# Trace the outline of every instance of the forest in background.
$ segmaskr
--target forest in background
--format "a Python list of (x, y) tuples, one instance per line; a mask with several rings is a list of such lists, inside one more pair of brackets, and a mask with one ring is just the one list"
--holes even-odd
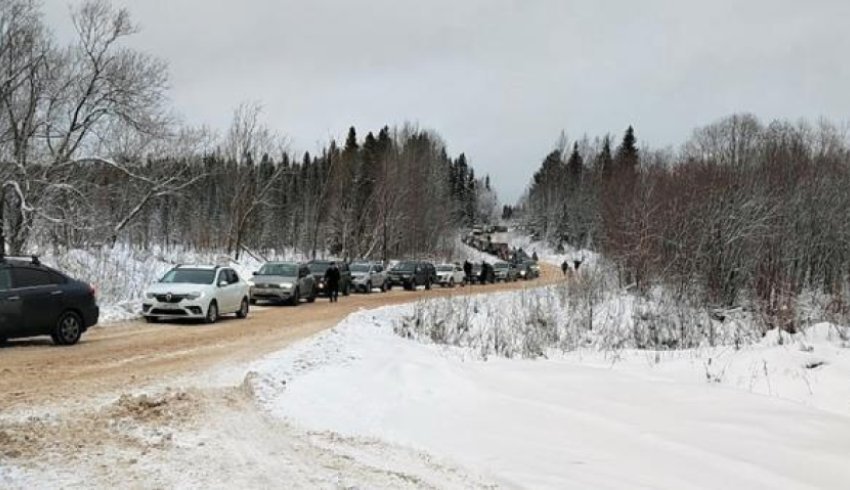
[(36, 250), (109, 245), (120, 241), (138, 247), (180, 245), (238, 255), (245, 249), (270, 250), (294, 248), (307, 255), (330, 253), (346, 258), (378, 258), (416, 256), (452, 248), (456, 230), (493, 213), (497, 205), (487, 179), (477, 179), (464, 154), (451, 158), (439, 134), (409, 125), (383, 128), (359, 140), (353, 127), (342, 147), (332, 140), (316, 154), (293, 155), (284, 137), (263, 123), (260, 103), (244, 103), (235, 110), (230, 127), (221, 135), (205, 127), (189, 127), (173, 112), (167, 96), (168, 74), (165, 62), (126, 46), (126, 39), (138, 31), (126, 9), (116, 9), (106, 0), (85, 1), (71, 10), (76, 39), (66, 46), (56, 41), (34, 0), (0, 0), (0, 241), (11, 255)]
[(666, 287), (676, 298), (722, 309), (742, 307), (759, 312), (767, 328), (778, 327), (794, 331), (800, 318), (796, 309), (799, 298), (808, 293), (827, 295), (829, 311), (842, 318), (850, 316), (848, 297), (850, 258), (850, 150), (846, 131), (835, 124), (777, 121), (766, 124), (751, 115), (740, 113), (697, 129), (679, 151), (639, 148), (634, 128), (629, 127), (616, 149), (609, 136), (591, 141), (587, 137), (568, 146), (564, 137), (542, 163), (518, 209), (509, 208), (504, 211), (520, 217), (531, 230), (555, 245), (566, 244), (597, 249), (616, 264), (620, 286), (646, 293), (658, 285)]

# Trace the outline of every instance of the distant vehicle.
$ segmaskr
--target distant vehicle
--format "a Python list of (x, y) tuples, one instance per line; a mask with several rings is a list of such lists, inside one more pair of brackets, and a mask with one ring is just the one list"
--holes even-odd
[(382, 264), (369, 262), (355, 262), (350, 265), (352, 278), (352, 282), (355, 292), (361, 291), (365, 293), (371, 293), (374, 288), (378, 288), (383, 292), (387, 292), (388, 282), (387, 274)]
[(250, 300), (253, 305), (259, 300), (266, 300), (284, 302), (297, 307), (303, 297), (310, 303), (315, 301), (319, 291), (316, 281), (306, 264), (301, 264), (289, 262), (270, 262), (263, 265), (258, 271), (254, 272), (253, 279), (248, 281), (250, 288)]
[(498, 262), (493, 265), (496, 281), (507, 282), (513, 282), (517, 280), (519, 276), (517, 268), (513, 265), (506, 262)]
[(348, 296), (352, 288), (352, 276), (348, 264), (340, 260), (312, 260), (307, 264), (311, 273), (316, 281), (318, 287), (319, 295), (324, 296), (328, 295), (325, 279), (325, 274), (327, 270), (332, 262), (336, 264), (340, 271), (339, 293), (344, 296)]
[(519, 278), (525, 280), (529, 280), (538, 278), (540, 274), (539, 269), (533, 261), (523, 261), (517, 264), (517, 269), (519, 273)]
[(414, 290), (419, 286), (425, 286), (426, 289), (430, 290), (433, 284), (438, 282), (436, 272), (434, 265), (428, 262), (420, 261), (402, 261), (391, 269), (388, 274), (391, 287), (398, 285), (407, 290)]
[(155, 322), (161, 320), (190, 319), (202, 319), (208, 323), (215, 323), (222, 315), (234, 314), (239, 318), (247, 318), (249, 311), (250, 287), (232, 268), (212, 265), (180, 265), (170, 270), (156, 283), (145, 292), (142, 308), (143, 315), (148, 322)]
[(65, 346), (76, 344), (88, 328), (97, 324), (99, 316), (99, 308), (96, 301), (94, 288), (87, 283), (79, 281), (51, 268), (41, 264), (37, 257), (23, 259), (0, 256), (0, 345), (9, 339), (15, 338), (50, 335), (55, 344)]
[(493, 227), (493, 232), (496, 233), (504, 233), (508, 232), (508, 227), (503, 225), (497, 225)]
[(474, 284), (492, 284), (496, 282), (493, 266), (488, 263), (482, 264), (481, 262), (473, 263), (473, 267), (471, 281)]
[(465, 275), (462, 266), (455, 264), (441, 264), (436, 266), (436, 271), (439, 284), (443, 287), (450, 287), (452, 288), (459, 284), (463, 286), (466, 282)]

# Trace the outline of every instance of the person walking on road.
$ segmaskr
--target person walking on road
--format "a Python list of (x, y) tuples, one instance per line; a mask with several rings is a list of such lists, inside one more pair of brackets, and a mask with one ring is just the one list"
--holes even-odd
[(471, 262), (467, 259), (464, 263), (463, 268), (465, 276), (465, 282), (471, 285), (474, 281), (472, 279), (473, 266)]
[(325, 282), (328, 290), (329, 300), (333, 303), (338, 302), (339, 286), (341, 276), (340, 271), (335, 262), (332, 262), (325, 273)]
[(566, 275), (569, 268), (569, 265), (567, 261), (565, 260), (564, 260), (561, 266), (562, 271), (563, 275)]

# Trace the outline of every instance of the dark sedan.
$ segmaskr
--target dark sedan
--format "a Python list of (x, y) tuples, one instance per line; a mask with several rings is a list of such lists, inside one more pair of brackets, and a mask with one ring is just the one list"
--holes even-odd
[(0, 257), (0, 342), (4, 342), (8, 339), (46, 335), (50, 335), (56, 345), (75, 345), (87, 329), (97, 323), (99, 315), (99, 308), (96, 303), (94, 288), (88, 284), (69, 277), (49, 267), (42, 265), (36, 257), (26, 260), (4, 257)]

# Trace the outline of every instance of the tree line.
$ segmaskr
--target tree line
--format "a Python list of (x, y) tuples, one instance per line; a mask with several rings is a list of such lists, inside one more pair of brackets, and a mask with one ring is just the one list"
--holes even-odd
[(235, 109), (231, 125), (223, 134), (182, 124), (167, 102), (168, 73), (164, 62), (127, 46), (124, 40), (138, 31), (126, 9), (117, 9), (105, 0), (84, 1), (71, 11), (77, 38), (65, 46), (54, 40), (35, 0), (0, 0), (0, 242), (12, 255), (43, 247), (82, 247), (124, 242), (143, 247), (181, 245), (240, 254), (246, 249), (263, 250), (293, 248), (312, 256), (328, 252), (343, 257), (382, 258), (433, 253), (451, 247), (455, 230), (493, 211), (497, 205), (487, 179), (478, 179), (464, 154), (452, 158), (438, 134), (408, 125), (396, 128), (384, 127), (360, 139), (353, 127), (341, 147), (333, 140), (315, 154), (295, 155), (288, 150), (286, 139), (263, 123), (260, 104), (246, 103)]
[(751, 114), (734, 115), (695, 130), (679, 151), (638, 148), (634, 129), (629, 126), (616, 149), (609, 138), (576, 141), (569, 149), (563, 141), (546, 157), (533, 179), (518, 211), (510, 208), (504, 212), (520, 213), (528, 226), (551, 243), (597, 248), (616, 264), (621, 285), (647, 293), (654, 285), (664, 285), (678, 297), (720, 308), (744, 307), (760, 314), (766, 326), (796, 330), (800, 314), (795, 310), (808, 293), (825, 296), (828, 310), (843, 319), (850, 318), (848, 283), (850, 268), (850, 172), (850, 147), (846, 132), (835, 124), (777, 121), (764, 124)]

